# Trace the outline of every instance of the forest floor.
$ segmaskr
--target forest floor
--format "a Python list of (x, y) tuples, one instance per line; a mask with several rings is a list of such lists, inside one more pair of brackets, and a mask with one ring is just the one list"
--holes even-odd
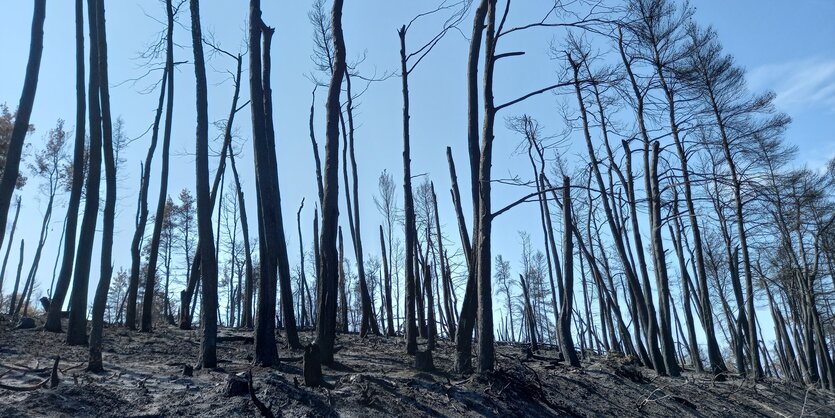
[[(63, 334), (44, 332), (40, 326), (34, 329), (14, 329), (8, 318), (0, 315), (0, 385), (20, 387), (31, 386), (49, 377), (55, 355), (59, 355), (60, 383), (54, 388), (43, 387), (32, 391), (12, 391), (0, 388), (0, 417), (57, 416), (205, 416), (259, 416), (258, 411), (249, 396), (228, 396), (224, 393), (227, 382), (252, 370), (255, 394), (277, 416), (334, 416), (357, 417), (398, 416), (516, 416), (523, 417), (568, 416), (591, 417), (607, 416), (628, 417), (646, 416), (685, 417), (792, 417), (835, 416), (835, 394), (766, 379), (758, 383), (731, 377), (719, 383), (708, 376), (687, 372), (680, 378), (660, 377), (650, 370), (632, 365), (629, 360), (615, 355), (584, 359), (582, 368), (572, 368), (554, 360), (556, 352), (544, 350), (530, 358), (521, 347), (497, 345), (496, 372), (489, 375), (459, 375), (451, 372), (454, 347), (449, 341), (439, 341), (434, 357), (435, 372), (415, 372), (412, 356), (406, 356), (402, 339), (375, 337), (361, 339), (356, 335), (338, 335), (335, 368), (322, 368), (328, 388), (309, 388), (302, 385), (302, 352), (281, 349), (282, 364), (273, 368), (250, 367), (253, 347), (250, 341), (222, 342), (218, 346), (219, 369), (194, 371), (193, 377), (183, 375), (184, 366), (194, 364), (199, 348), (198, 331), (185, 331), (160, 324), (151, 335), (113, 327), (106, 327), (103, 354), (106, 372), (95, 374), (85, 372), (88, 348), (66, 346)], [(220, 329), (220, 336), (250, 336), (238, 330)], [(302, 332), (303, 343), (312, 340), (313, 332)], [(287, 342), (279, 336), (280, 348)]]

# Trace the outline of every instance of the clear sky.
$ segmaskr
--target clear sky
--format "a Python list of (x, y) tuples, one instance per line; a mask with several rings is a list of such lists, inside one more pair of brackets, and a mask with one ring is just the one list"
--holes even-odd
[[(715, 26), (725, 47), (748, 72), (751, 87), (756, 90), (772, 89), (778, 93), (777, 106), (794, 120), (785, 138), (800, 147), (797, 164), (818, 167), (835, 154), (835, 23), (835, 0), (701, 0), (694, 3), (698, 23)], [(277, 28), (273, 44), (273, 79), (280, 178), (290, 260), (297, 260), (298, 244), (293, 224), (300, 199), (307, 198), (303, 220), (308, 238), (316, 190), (307, 123), (312, 85), (305, 75), (311, 72), (312, 28), (307, 19), (309, 1), (264, 1), (264, 21)], [(466, 65), (467, 41), (460, 33), (451, 33), (411, 76), (413, 173), (425, 173), (436, 183), (442, 220), (449, 236), (457, 239), (444, 148), (452, 145), (466, 197)], [(161, 19), (164, 9), (158, 0), (119, 0), (106, 3), (113, 115), (123, 116), (128, 137), (139, 137), (152, 122), (157, 95), (139, 93), (159, 77), (159, 71), (139, 83), (119, 83), (145, 74), (136, 57), (163, 27), (149, 16)], [(381, 220), (372, 201), (380, 171), (387, 168), (402, 183), (401, 99), (399, 78), (374, 84), (362, 98), (358, 112), (357, 151), (365, 251), (378, 254), (377, 225)], [(57, 118), (64, 118), (71, 131), (75, 115), (74, 16), (72, 0), (48, 1), (44, 52), (37, 95), (31, 121), (38, 130), (26, 141), (37, 149)], [(360, 70), (367, 75), (399, 69), (397, 28), (416, 14), (434, 7), (434, 1), (346, 1), (344, 15), (344, 28), (349, 59), (368, 54)], [(508, 38), (501, 50), (525, 50), (526, 56), (501, 61), (496, 70), (496, 102), (500, 103), (554, 82), (559, 65), (548, 58), (549, 41), (559, 42), (563, 33), (543, 29)], [(0, 102), (17, 107), (29, 47), (32, 1), (6, 2), (0, 18), (0, 45), (3, 51), (0, 69)], [(194, 188), (194, 93), (193, 67), (178, 66), (172, 144), (172, 174), (168, 190), (173, 198), (183, 187)], [(124, 154), (126, 161), (121, 171), (114, 257), (115, 269), (130, 267), (129, 243), (132, 236), (140, 161), (144, 159), (149, 137), (138, 138)], [(203, 1), (201, 5), (204, 31), (212, 31), (223, 48), (235, 51), (244, 49), (247, 5), (244, 1)], [(504, 254), (518, 270), (519, 239), (516, 231), (529, 230), (536, 246), (541, 243), (538, 208), (529, 204), (499, 218), (494, 227), (494, 254)], [(23, 211), (9, 266), (16, 266), (18, 237), (27, 241), (26, 264), (31, 260), (45, 202), (37, 199), (37, 180), (32, 179), (23, 192)], [(529, 176), (527, 156), (512, 154), (519, 138), (497, 123), (494, 177)], [(231, 84), (225, 81), (234, 62), (219, 55), (210, 61), (210, 120), (225, 119), (231, 97)], [(549, 133), (563, 129), (555, 95), (543, 95), (521, 106), (512, 108), (499, 117), (527, 112), (539, 119)], [(250, 217), (254, 217), (254, 184), (248, 108), (235, 119), (243, 149), (239, 164), (248, 196)], [(63, 200), (55, 215), (37, 280), (43, 293), (49, 285), (65, 210)], [(521, 1), (514, 2), (508, 26), (539, 20), (548, 2)], [(432, 36), (441, 23), (437, 18), (419, 22), (410, 32), (409, 45), (416, 46)], [(181, 46), (175, 53), (175, 61), (192, 61), (189, 33), (180, 27), (174, 36)], [(494, 193), (494, 207), (499, 207), (523, 194), (522, 190), (505, 187)], [(323, 145), (323, 90), (317, 96), (317, 136)], [(159, 165), (156, 156), (150, 193), (152, 211), (156, 204)], [(570, 164), (580, 161), (579, 153), (570, 144), (565, 151)], [(98, 280), (98, 256), (94, 256), (90, 295)], [(470, 15), (463, 21), (463, 33), (469, 33)], [(179, 20), (188, 26), (187, 6)], [(578, 144), (582, 139), (578, 131), (569, 138)], [(471, 212), (465, 198), (465, 214)]]

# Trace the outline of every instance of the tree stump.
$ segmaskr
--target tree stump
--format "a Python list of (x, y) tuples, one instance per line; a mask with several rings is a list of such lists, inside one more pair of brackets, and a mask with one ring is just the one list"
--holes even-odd
[(430, 372), (434, 370), (432, 351), (428, 350), (424, 351), (418, 351), (415, 355), (415, 368), (419, 371)]
[(309, 387), (314, 387), (322, 385), (321, 354), (318, 344), (313, 343), (305, 346), (303, 357), (303, 364), (304, 384)]
[(40, 302), (44, 310), (44, 312), (48, 312), (51, 304), (51, 302), (49, 298), (45, 296), (44, 296), (40, 298)]
[(232, 376), (229, 376), (224, 389), (224, 396), (229, 397), (244, 396), (249, 394), (249, 384), (247, 380), (241, 376), (236, 375)]
[(16, 326), (16, 329), (32, 329), (36, 327), (36, 325), (34, 319), (30, 317), (24, 317), (22, 318), (21, 318)]

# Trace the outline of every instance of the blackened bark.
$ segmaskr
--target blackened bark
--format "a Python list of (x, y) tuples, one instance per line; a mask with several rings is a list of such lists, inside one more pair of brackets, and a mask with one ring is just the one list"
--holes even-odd
[(570, 181), (568, 177), (564, 177), (562, 194), (563, 202), (563, 226), (564, 230), (563, 243), (563, 280), (564, 280), (562, 297), (558, 321), (559, 343), (563, 355), (570, 365), (576, 367), (580, 367), (580, 362), (574, 347), (571, 332), (571, 321), (573, 310), (574, 284), (573, 249), (572, 229), (574, 224), (572, 218), (572, 210), (570, 187)]
[(264, 37), (263, 50), (263, 94), (267, 147), (268, 169), (265, 173), (271, 190), (269, 194), (262, 194), (262, 204), (265, 216), (274, 217), (274, 222), (265, 222), (270, 231), (270, 256), (276, 260), (278, 272), (278, 282), (280, 287), (282, 316), (289, 346), (294, 349), (302, 348), (298, 335), (293, 303), (290, 267), (286, 244), (286, 237), (281, 209), (281, 195), (278, 172), (272, 100), (271, 79), (271, 41), (275, 30), (263, 24), (262, 29)]
[(417, 351), (417, 340), (418, 330), (416, 322), (416, 282), (414, 261), (416, 254), (416, 233), (414, 203), (411, 181), (411, 175), (409, 105), (408, 77), (406, 47), (406, 26), (402, 26), (399, 30), (402, 91), (403, 103), (403, 157), (404, 179), (404, 213), (405, 269), (404, 273), (405, 283), (406, 325), (405, 332), (407, 353), (414, 355)]
[(109, 91), (108, 62), (104, 0), (96, 0), (98, 41), (96, 46), (99, 54), (98, 66), (100, 75), (100, 95), (102, 114), (103, 140), (106, 192), (103, 221), (100, 269), (100, 278), (94, 298), (92, 313), (92, 325), (90, 333), (88, 371), (99, 371), (103, 370), (101, 353), (104, 318), (112, 273), (112, 251), (117, 197), (116, 170)]
[(201, 324), (201, 345), (197, 366), (204, 368), (214, 368), (218, 365), (216, 352), (218, 292), (217, 285), (217, 266), (211, 221), (212, 213), (212, 204), (209, 191), (208, 144), (208, 105), (206, 72), (203, 49), (199, 9), (199, 0), (190, 0), (192, 38), (196, 83), (196, 105), (197, 111), (196, 144), (196, 186), (195, 190), (197, 203), (198, 231), (200, 246), (200, 275), (203, 282)]
[(660, 314), (660, 338), (666, 372), (671, 376), (676, 377), (680, 375), (680, 371), (675, 354), (675, 345), (672, 334), (672, 316), (670, 310), (670, 293), (665, 250), (663, 245), (661, 211), (661, 193), (659, 185), (658, 162), (660, 149), (659, 142), (655, 141), (652, 145), (652, 156), (648, 174), (650, 179), (650, 209), (652, 237), (651, 251), (654, 259), (655, 271)]
[(0, 176), (0, 246), (5, 236), (5, 230), (12, 196), (18, 179), (20, 162), (26, 135), (29, 130), (29, 123), (37, 88), (43, 47), (46, 0), (36, 0), (34, 4), (30, 43), (30, 50), (21, 98), (17, 110), (13, 129), (6, 153), (2, 176)]
[(158, 105), (152, 129), (152, 134), (150, 143), (143, 168), (138, 201), (136, 229), (131, 244), (131, 268), (126, 296), (126, 304), (125, 323), (126, 327), (132, 330), (136, 328), (136, 304), (141, 266), (141, 247), (145, 232), (149, 212), (147, 195), (150, 182), (151, 165), (158, 140), (159, 126), (161, 120), (168, 77), (168, 69), (166, 65), (163, 72)]
[[(242, 326), (250, 330), (253, 326), (252, 306), (254, 285), (253, 268), (249, 236), (248, 218), (246, 211), (245, 199), (236, 165), (234, 152), (230, 152), (229, 157), (235, 183), (240, 214), (241, 227), (243, 236), (245, 257), (245, 285), (243, 307)], [(229, 125), (236, 112), (240, 86), (242, 60), (240, 55), (236, 56), (237, 64), (235, 91), (231, 108), (230, 116), (227, 123)], [(227, 127), (227, 131), (231, 133), (231, 127)]]
[(477, 296), (478, 368), (479, 373), (493, 372), (495, 357), (492, 299), (492, 281), (491, 232), (492, 226), (491, 189), (492, 151), (496, 110), (493, 101), (493, 74), (495, 62), (496, 34), (496, 0), (488, 0), (487, 21), (485, 40), (485, 63), (483, 75), (484, 103), (484, 115), (478, 176), (478, 198), (477, 202), (478, 214), (476, 219), (475, 260), (473, 264), (476, 270)]
[[(488, 6), (488, 0), (481, 0), (474, 14), (473, 26), (468, 55), (467, 73), (468, 99), (468, 119), (467, 123), (468, 153), (470, 165), (471, 196), (473, 204), (473, 232), (471, 238), (473, 243), (477, 242), (479, 232), (476, 224), (478, 205), (476, 204), (478, 197), (478, 162), (480, 154), (478, 125), (479, 121), (479, 105), (478, 70), (481, 45)], [(477, 293), (476, 268), (474, 249), (471, 247), (468, 253), (468, 279), (458, 325), (456, 337), (456, 351), (455, 370), (459, 372), (469, 372), (472, 368), (472, 336), (476, 320)], [(459, 219), (459, 228), (461, 227), (463, 219)]]
[[(8, 314), (16, 316), (17, 312), (17, 308), (16, 304), (17, 300), (19, 284), (24, 260), (24, 253), (25, 241), (21, 238), (20, 247), (19, 262), (18, 266), (17, 271), (15, 282), (12, 293), (10, 297), (10, 304)], [(11, 241), (8, 242), (9, 246), (11, 246)], [(21, 299), (23, 298), (21, 295)]]
[(299, 296), (299, 300), (301, 308), (301, 326), (304, 327), (307, 321), (307, 310), (305, 306), (305, 302), (304, 293), (306, 280), (304, 257), (304, 247), (301, 223), (301, 215), (304, 205), (304, 198), (303, 198), (298, 209), (296, 219), (297, 217), (297, 226), (299, 242), (299, 255), (300, 259), (299, 270), (299, 283), (298, 288)]
[(275, 338), (275, 320), (277, 280), (276, 254), (271, 251), (274, 237), (268, 236), (275, 233), (274, 223), (276, 219), (270, 211), (265, 209), (264, 200), (276, 197), (271, 193), (270, 161), (267, 154), (274, 152), (274, 148), (269, 148), (267, 140), (262, 73), (261, 38), (263, 33), (262, 26), (260, 0), (251, 0), (249, 19), (249, 80), (251, 101), (250, 105), (253, 131), (253, 144), (256, 172), (256, 194), (258, 210), (260, 266), (260, 274), (257, 309), (255, 320), (255, 363), (270, 366), (276, 363), (278, 358)]
[(140, 331), (145, 332), (151, 332), (153, 321), (152, 315), (159, 251), (167, 197), (169, 165), (169, 152), (170, 148), (173, 112), (174, 83), (173, 58), (173, 42), (174, 12), (171, 0), (166, 0), (167, 27), (166, 44), (166, 70), (168, 74), (166, 112), (166, 119), (164, 127), (161, 160), (160, 185), (154, 225), (151, 240), (149, 257), (146, 274), (145, 287), (143, 298), (143, 308)]
[[(9, 256), (12, 246), (16, 229), (17, 223), (19, 216), (21, 205), (21, 199), (19, 195), (16, 200), (16, 210), (7, 244), (7, 248), (3, 259), (2, 268), (0, 268), (0, 295), (2, 295), (2, 289), (4, 281), (7, 264)], [(0, 312), (2, 312), (2, 304), (3, 300), (0, 296)], [(14, 292), (11, 296), (14, 297)]]
[(345, 271), (344, 270), (344, 244), (341, 226), (338, 233), (339, 272), (339, 318), (340, 332), (345, 333), (349, 333), (348, 312), (348, 304), (346, 287), (347, 287)]
[(90, 42), (90, 66), (88, 98), (89, 106), (90, 147), (85, 199), (85, 204), (81, 227), (73, 277), (73, 284), (70, 305), (70, 315), (68, 324), (67, 341), (69, 345), (87, 345), (87, 297), (92, 254), (99, 204), (102, 146), (102, 119), (100, 103), (100, 89), (101, 81), (99, 68), (98, 33), (98, 22), (96, 6), (96, 0), (88, 3), (88, 22)]
[(339, 132), (340, 97), (342, 81), (346, 72), (345, 49), (342, 27), (342, 12), (343, 0), (333, 0), (331, 19), (334, 47), (333, 69), (326, 104), (326, 119), (327, 120), (325, 154), (324, 187), (324, 197), (322, 201), (322, 223), (320, 245), (319, 289), (316, 343), (320, 346), (323, 364), (328, 365), (333, 364), (335, 335), (337, 286), (339, 262), (336, 246), (338, 223), (338, 208)]
[[(436, 289), (438, 279), (443, 283), (444, 296), (443, 307), (446, 312), (447, 324), (447, 331), (450, 338), (456, 334), (455, 315), (451, 294), (454, 291), (450, 285), (451, 279), (447, 274), (448, 270), (445, 263), (445, 253), (443, 243), (443, 238), (439, 218), (439, 214), (437, 200), (437, 196), (435, 192), (434, 183), (432, 183), (431, 188), (433, 207), (434, 220), (437, 239), (437, 246), (438, 250), (437, 259), (440, 266), (440, 276), (436, 276)], [(381, 239), (382, 237), (382, 228), (381, 230)]]
[(383, 229), (382, 225), (379, 225), (379, 231), (382, 260), (382, 266), (384, 278), (385, 305), (386, 315), (386, 336), (396, 336), (395, 331), (393, 318), (392, 295), (391, 289), (392, 283), (391, 271), (389, 267), (389, 263)]
[(530, 298), (529, 288), (524, 276), (520, 273), (519, 277), (521, 286), (523, 291), (524, 309), (524, 322), (527, 327), (527, 331), (529, 339), (530, 347), (531, 351), (538, 351), (539, 349), (537, 337), (538, 334), (536, 325), (537, 323), (533, 311)]
[(73, 154), (73, 166), (70, 195), (68, 205), (62, 263), (55, 289), (52, 298), (44, 329), (53, 332), (58, 332), (62, 331), (61, 313), (70, 284), (75, 257), (78, 214), (84, 181), (84, 169), (86, 110), (84, 35), (84, 19), (83, 0), (75, 0), (76, 56), (76, 113), (75, 142)]

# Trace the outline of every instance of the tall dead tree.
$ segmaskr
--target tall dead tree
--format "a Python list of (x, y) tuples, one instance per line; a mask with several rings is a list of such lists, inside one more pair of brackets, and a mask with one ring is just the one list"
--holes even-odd
[[(235, 160), (235, 153), (231, 151), (229, 157), (236, 188), (239, 208), (244, 249), (245, 267), (245, 288), (243, 293), (242, 322), (243, 327), (249, 329), (253, 328), (253, 317), (252, 310), (254, 287), (254, 276), (252, 258), (249, 236), (248, 219), (246, 211), (244, 192), (243, 192)], [(238, 55), (238, 75), (240, 75), (241, 57)]]
[(199, 7), (199, 0), (190, 0), (192, 43), (196, 82), (196, 107), (197, 111), (196, 136), (196, 186), (195, 191), (197, 203), (198, 232), (200, 244), (200, 275), (203, 282), (201, 324), (201, 345), (197, 365), (202, 368), (215, 368), (217, 364), (216, 343), (217, 333), (218, 277), (211, 220), (212, 214), (212, 204), (209, 191), (208, 146), (208, 100), (206, 75)]
[[(477, 202), (478, 196), (478, 186), (479, 124), (479, 102), (478, 75), (479, 61), (484, 25), (487, 14), (488, 0), (480, 0), (474, 14), (473, 23), (468, 55), (467, 74), (467, 102), (468, 106), (467, 121), (467, 136), (472, 202)], [(464, 246), (468, 261), (468, 278), (460, 315), (456, 337), (456, 351), (455, 370), (459, 372), (469, 372), (472, 368), (472, 335), (475, 327), (477, 302), (476, 297), (477, 290), (475, 256), (472, 246), (466, 252), (469, 242), (475, 244), (478, 231), (475, 222), (477, 215), (477, 205), (473, 205), (473, 232), (469, 239), (465, 241)], [(459, 228), (464, 241), (465, 229), (463, 215), (458, 214)], [(451, 176), (454, 172), (450, 151), (448, 151)], [(458, 194), (457, 187), (453, 187), (453, 193)], [(459, 202), (456, 206), (460, 206), (460, 197)]]
[(346, 289), (347, 287), (345, 270), (344, 243), (341, 226), (338, 233), (339, 270), (339, 318), (340, 332), (345, 333), (349, 333), (349, 322), (348, 315), (349, 309)]
[[(168, 77), (167, 84), (166, 119), (164, 127), (161, 157), (160, 185), (154, 225), (149, 249), (150, 251), (146, 271), (145, 290), (143, 296), (143, 308), (140, 331), (150, 333), (153, 323), (152, 313), (156, 282), (157, 264), (159, 256), (162, 230), (165, 219), (165, 209), (167, 198), (167, 193), (169, 170), (169, 155), (173, 117), (174, 80), (173, 41), (174, 16), (175, 12), (171, 0), (166, 0), (167, 31), (166, 40), (166, 72)], [(133, 327), (127, 315), (129, 328)], [(129, 299), (128, 309), (130, 309), (131, 304)], [(146, 165), (146, 170), (151, 169)]]
[[(266, 153), (269, 160), (269, 170), (267, 174), (270, 181), (272, 193), (262, 195), (266, 215), (275, 217), (275, 232), (271, 235), (278, 271), (278, 280), (280, 287), (282, 316), (289, 346), (295, 349), (302, 347), (298, 336), (295, 315), (293, 309), (293, 303), (290, 268), (285, 236), (286, 237), (281, 209), (281, 197), (276, 152)], [(263, 81), (264, 111), (268, 150), (275, 150), (276, 146), (272, 100), (271, 77), (271, 40), (275, 29), (267, 26), (262, 21), (262, 30), (264, 35), (263, 54)]]
[(76, 120), (71, 185), (64, 231), (63, 254), (61, 266), (51, 302), (44, 329), (53, 332), (58, 332), (62, 330), (61, 318), (64, 302), (70, 283), (75, 257), (78, 214), (84, 181), (85, 149), (86, 103), (84, 59), (84, 19), (83, 0), (76, 0), (75, 5), (76, 66)]
[[(643, 240), (637, 215), (637, 201), (635, 185), (631, 164), (632, 158), (631, 150), (627, 141), (622, 141), (626, 158), (627, 190), (633, 239), (638, 261), (638, 267), (632, 269), (633, 273), (629, 279), (634, 279), (636, 301), (639, 287), (637, 280), (637, 274), (635, 270), (639, 271), (643, 286), (642, 299), (633, 303), (639, 302), (639, 317), (645, 330), (645, 338), (652, 366), (659, 373), (665, 376), (666, 372), (664, 357), (658, 344), (659, 333), (654, 302), (652, 298), (647, 266), (643, 249)], [(639, 84), (638, 78), (633, 70), (635, 58), (627, 53), (627, 45), (621, 29), (618, 28), (618, 45), (621, 58), (627, 73), (631, 92), (635, 101), (635, 115), (643, 144), (643, 173), (649, 173), (649, 152), (650, 140), (648, 129), (645, 124), (645, 110), (646, 88)], [(649, 181), (649, 176), (645, 174), (644, 186), (648, 199), (652, 199)], [(624, 259), (624, 265), (628, 260)]]
[(403, 25), (398, 32), (400, 43), (401, 78), (403, 101), (403, 141), (404, 193), (405, 269), (404, 273), (406, 298), (405, 327), (406, 348), (407, 354), (415, 354), (417, 350), (417, 336), (418, 332), (416, 320), (416, 302), (415, 298), (416, 288), (415, 282), (416, 280), (414, 263), (416, 247), (416, 235), (414, 201), (411, 180), (411, 164), (409, 112), (409, 97), (406, 40), (407, 26)]
[[(446, 20), (442, 28), (434, 37), (411, 53), (407, 53), (406, 38), (409, 29), (419, 18), (436, 13), (447, 8), (442, 6), (429, 12), (420, 14), (414, 18), (407, 24), (398, 29), (398, 34), (400, 42), (400, 71), (403, 102), (403, 144), (404, 186), (405, 264), (406, 310), (405, 320), (406, 352), (414, 355), (417, 351), (417, 343), (418, 327), (415, 322), (416, 310), (416, 296), (419, 292), (416, 282), (416, 266), (414, 261), (417, 257), (417, 235), (413, 193), (411, 183), (411, 157), (409, 91), (408, 76), (442, 39), (453, 28), (463, 19), (466, 8), (461, 9)], [(477, 69), (478, 54), (476, 52), (475, 63)], [(478, 29), (479, 37), (482, 29)]]
[[(18, 308), (17, 310), (18, 305), (17, 300), (18, 296), (18, 292), (20, 280), (24, 259), (25, 240), (21, 239), (20, 244), (19, 257), (19, 261), (15, 281), (12, 292), (10, 298), (9, 308), (8, 315), (17, 316)], [(23, 295), (21, 294), (19, 299), (24, 299)], [(8, 245), (11, 246), (11, 241), (9, 241)]]
[(136, 328), (136, 302), (138, 291), (140, 271), (142, 267), (141, 252), (142, 243), (149, 214), (147, 197), (150, 184), (151, 166), (158, 140), (159, 126), (162, 116), (164, 99), (166, 95), (166, 86), (169, 80), (167, 65), (163, 71), (158, 105), (152, 127), (152, 133), (148, 150), (144, 164), (141, 166), (142, 172), (137, 208), (136, 225), (130, 248), (131, 256), (131, 267), (126, 298), (126, 303), (125, 323), (126, 327), (132, 330)]
[[(2, 268), (0, 268), (0, 312), (2, 312), (3, 301), (2, 294), (2, 289), (4, 281), (7, 264), (9, 256), (12, 246), (16, 229), (17, 223), (19, 217), (21, 205), (21, 197), (18, 195), (15, 203), (16, 209), (14, 218), (12, 224), (12, 228), (10, 232), (9, 237), (7, 241), (6, 251), (3, 259)], [(11, 296), (14, 297), (14, 292)]]
[(563, 285), (564, 289), (560, 306), (560, 311), (558, 319), (558, 328), (560, 349), (564, 357), (571, 366), (580, 367), (580, 362), (574, 347), (571, 331), (571, 319), (573, 311), (574, 284), (573, 247), (573, 228), (570, 182), (569, 177), (564, 177), (562, 190), (563, 210), (563, 226), (564, 230), (563, 243)]
[(0, 179), (0, 246), (3, 242), (11, 200), (15, 187), (18, 181), (19, 169), (25, 138), (30, 128), (29, 123), (37, 88), (43, 47), (46, 0), (35, 0), (34, 5), (30, 41), (30, 49), (21, 97), (17, 110), (12, 134), (6, 152), (2, 175)]
[[(278, 183), (269, 74), (270, 70), (270, 45), (273, 29), (266, 26), (261, 19), (260, 0), (251, 0), (250, 4), (249, 25), (249, 40), (250, 88), (254, 154), (255, 158), (259, 232), (260, 274), (259, 295), (255, 321), (256, 332), (255, 339), (255, 362), (268, 367), (278, 362), (275, 332), (276, 293), (279, 277), (281, 281), (282, 312), (291, 347), (300, 347), (295, 327), (295, 318), (292, 306), (289, 271), (280, 204), (280, 194)], [(261, 43), (263, 34), (263, 52)]]
[(334, 351), (336, 316), (336, 306), (339, 263), (336, 245), (338, 228), (339, 148), (339, 131), (340, 97), (342, 81), (346, 72), (345, 49), (342, 27), (342, 12), (343, 0), (334, 0), (331, 15), (334, 57), (333, 66), (326, 104), (326, 129), (325, 162), (323, 181), (324, 190), (322, 202), (322, 224), (319, 244), (321, 253), (317, 273), (319, 282), (318, 291), (316, 330), (316, 342), (320, 347), (322, 364), (331, 365), (334, 360)]
[[(373, 309), (373, 302), (369, 292), (366, 276), (362, 243), (359, 198), (359, 185), (355, 152), (354, 139), (353, 102), (350, 73), (346, 72), (345, 76), (346, 92), (346, 110), (348, 122), (347, 135), (344, 123), (342, 123), (343, 149), (343, 171), (350, 232), (354, 249), (357, 268), (362, 315), (361, 318), (360, 335), (364, 337), (369, 332), (375, 335), (380, 334)], [(349, 164), (346, 153), (350, 155), (350, 164), (353, 184), (349, 185), (347, 171)]]
[(92, 325), (89, 344), (89, 358), (87, 370), (96, 372), (102, 370), (102, 335), (104, 323), (104, 318), (112, 273), (112, 252), (116, 210), (117, 190), (116, 167), (117, 163), (114, 148), (114, 139), (110, 106), (108, 63), (104, 0), (94, 0), (96, 4), (96, 15), (97, 23), (96, 28), (98, 32), (96, 47), (98, 51), (98, 66), (101, 84), (99, 92), (102, 112), (102, 123), (106, 192), (103, 220), (99, 283), (94, 297), (92, 312)]
[(90, 137), (89, 144), (89, 157), (85, 196), (85, 204), (76, 256), (67, 335), (67, 344), (72, 345), (87, 345), (87, 297), (94, 239), (98, 215), (102, 156), (102, 138), (101, 77), (99, 63), (99, 36), (96, 0), (88, 3), (88, 23), (90, 43), (88, 92)]

